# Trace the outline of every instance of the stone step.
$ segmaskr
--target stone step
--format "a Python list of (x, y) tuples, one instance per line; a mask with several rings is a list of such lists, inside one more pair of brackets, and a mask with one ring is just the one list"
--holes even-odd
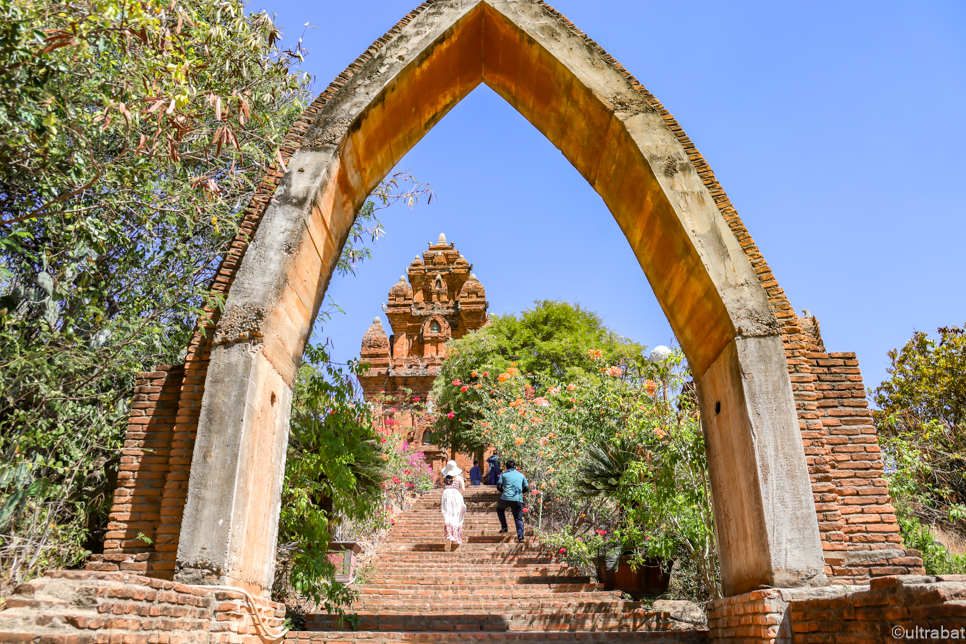
[(451, 563), (443, 561), (441, 562), (405, 563), (397, 562), (385, 564), (374, 564), (371, 569), (376, 574), (391, 572), (402, 574), (420, 575), (429, 573), (478, 576), (486, 575), (491, 573), (514, 572), (518, 573), (555, 572), (564, 572), (578, 570), (565, 563), (517, 564), (494, 565), (485, 563), (473, 564), (455, 562)]
[(354, 613), (393, 614), (419, 614), (442, 613), (532, 613), (558, 612), (562, 610), (575, 613), (602, 613), (627, 612), (644, 609), (646, 605), (640, 602), (616, 600), (606, 600), (588, 601), (584, 599), (539, 599), (529, 598), (516, 600), (509, 604), (503, 600), (481, 600), (477, 598), (464, 600), (436, 601), (423, 601), (419, 599), (377, 599), (373, 598), (355, 603), (352, 608)]
[(557, 561), (555, 556), (545, 553), (535, 553), (529, 556), (516, 556), (502, 558), (498, 560), (488, 556), (466, 556), (464, 551), (459, 549), (454, 552), (435, 551), (411, 552), (397, 552), (393, 553), (387, 552), (378, 553), (372, 560), (373, 562), (406, 563), (422, 564), (432, 562), (444, 562), (449, 564), (458, 562), (468, 564), (489, 564), (497, 565), (499, 561), (502, 565), (541, 564)]
[(368, 585), (399, 585), (411, 587), (466, 585), (520, 584), (526, 584), (590, 583), (590, 577), (575, 571), (571, 574), (549, 575), (489, 574), (484, 581), (470, 576), (461, 577), (449, 575), (401, 575), (390, 572), (374, 575)]
[[(482, 614), (468, 614), (464, 612), (421, 614), (356, 613), (358, 619), (357, 628), (369, 631), (518, 631), (540, 630), (564, 632), (595, 631), (618, 631), (623, 632), (672, 630), (679, 624), (665, 613), (640, 609), (624, 612), (599, 613), (595, 612), (537, 613), (513, 612)], [(306, 630), (352, 630), (352, 626), (337, 616), (327, 615), (316, 615), (306, 622)]]
[(363, 585), (355, 588), (363, 596), (424, 596), (437, 596), (441, 598), (465, 598), (486, 599), (490, 598), (511, 599), (537, 598), (572, 594), (589, 594), (597, 592), (610, 593), (601, 597), (614, 598), (613, 591), (603, 591), (603, 584), (590, 583), (586, 584), (563, 584), (522, 586), (517, 584), (480, 587), (480, 584), (453, 585), (442, 587), (430, 587), (408, 588), (395, 585)]
[[(496, 543), (483, 542), (479, 543), (472, 542), (463, 544), (460, 549), (477, 553), (493, 553), (521, 555), (532, 555), (545, 553), (546, 549), (536, 542), (529, 540), (519, 543), (514, 538)], [(444, 552), (444, 545), (441, 540), (437, 543), (428, 542), (422, 543), (388, 543), (381, 549), (385, 552), (408, 552), (429, 551)]]
[(285, 637), (284, 644), (397, 644), (406, 643), (429, 644), (547, 644), (551, 643), (594, 644), (705, 644), (708, 640), (707, 631), (621, 632), (568, 632), (565, 637), (559, 631), (532, 632), (507, 631), (447, 632), (389, 632), (355, 631), (291, 631)]

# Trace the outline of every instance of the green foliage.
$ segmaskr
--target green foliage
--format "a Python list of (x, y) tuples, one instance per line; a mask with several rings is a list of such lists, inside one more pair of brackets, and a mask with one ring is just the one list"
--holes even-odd
[(235, 234), (235, 226), (268, 164), (277, 160), (282, 135), (305, 106), (308, 78), (291, 70), (302, 52), (278, 48), (279, 33), (268, 14), (247, 14), (241, 1), (0, 0), (0, 452), (4, 456), (0, 468), (0, 587), (8, 587), (49, 566), (73, 564), (95, 548), (104, 525), (135, 373), (177, 359), (210, 299), (208, 289), (219, 259)]
[[(605, 329), (595, 315), (560, 303), (541, 303), (536, 314), (524, 314), (525, 324), (516, 319), (497, 318), (492, 325), (452, 343), (451, 355), (434, 384), (438, 433), (445, 433), (450, 445), (493, 446), (503, 459), (514, 459), (531, 483), (528, 516), (542, 526), (541, 539), (575, 566), (589, 566), (601, 546), (627, 548), (635, 552), (637, 564), (650, 557), (686, 560), (676, 569), (691, 577), (678, 585), (694, 599), (720, 597), (718, 562), (703, 434), (685, 381), (689, 375), (680, 350), (662, 364), (652, 364), (641, 356), (641, 347)], [(610, 340), (607, 351), (582, 342)], [(573, 378), (559, 381), (556, 374)], [(554, 320), (563, 320), (557, 330)]]
[(564, 526), (561, 530), (543, 532), (540, 537), (543, 544), (574, 568), (586, 568), (595, 565), (595, 560), (607, 540), (607, 530), (599, 530), (592, 534), (577, 531), (571, 526)]
[(276, 582), (275, 597), (284, 600), (289, 586), (302, 598), (343, 615), (342, 607), (354, 601), (355, 592), (334, 580), (335, 570), (327, 555), (328, 546), (338, 531), (349, 532), (357, 539), (369, 539), (395, 522), (393, 516), (408, 495), (429, 490), (432, 485), (432, 472), (422, 453), (392, 432), (383, 419), (374, 415), (372, 404), (363, 402), (357, 391), (354, 378), (368, 370), (368, 365), (352, 361), (343, 369), (332, 363), (324, 346), (308, 344), (298, 377), (294, 397), (279, 528), (280, 549), (284, 555), (284, 576)]
[(966, 574), (966, 555), (953, 555), (939, 542), (931, 531), (913, 516), (906, 516), (901, 513), (897, 516), (905, 547), (921, 551), (925, 572), (930, 575), (951, 574)]
[[(450, 354), (434, 384), (433, 397), (442, 413), (437, 415), (434, 430), (434, 439), (440, 445), (471, 453), (483, 446), (476, 443), (473, 435), (464, 431), (476, 417), (473, 404), (481, 402), (481, 393), (472, 374), (500, 374), (514, 368), (530, 386), (541, 387), (552, 381), (580, 383), (593, 376), (598, 368), (595, 360), (602, 358), (608, 365), (639, 360), (644, 347), (619, 335), (605, 326), (596, 313), (565, 302), (537, 301), (534, 308), (517, 315), (492, 316), (487, 326), (450, 344)], [(587, 351), (590, 347), (602, 352), (598, 357), (588, 356)], [(466, 383), (466, 389), (447, 385), (457, 380)]]
[[(279, 521), (279, 539), (290, 551), (289, 583), (302, 596), (328, 608), (352, 602), (353, 595), (349, 589), (333, 580), (335, 571), (326, 554), (335, 523), (341, 518), (358, 520), (367, 517), (379, 503), (381, 487), (388, 473), (369, 408), (355, 403), (354, 386), (347, 374), (330, 363), (324, 348), (309, 345), (306, 350), (306, 363), (300, 369), (294, 398), (281, 513)], [(358, 375), (362, 369), (359, 363), (349, 363), (348, 373)]]
[[(938, 329), (938, 341), (919, 331), (901, 350), (890, 351), (889, 378), (876, 389), (873, 397), (878, 408), (874, 412), (881, 444), (886, 456), (891, 490), (898, 515), (907, 517), (907, 522), (916, 519), (926, 525), (942, 524), (966, 534), (966, 329), (951, 327)], [(910, 536), (917, 534), (916, 529), (909, 528)]]
[[(163, 363), (179, 363), (199, 319), (222, 304), (209, 290), (219, 263), (238, 231), (238, 224), (267, 168), (282, 163), (279, 147), (285, 134), (307, 105), (309, 77), (295, 69), (302, 59), (300, 41), (290, 50), (279, 47), (280, 32), (267, 12), (248, 13), (242, 0), (0, 0), (0, 455), (0, 592), (51, 566), (73, 565), (98, 546), (104, 531), (135, 374)], [(356, 219), (337, 269), (345, 275), (372, 254), (367, 245), (383, 234), (376, 210), (400, 198), (412, 203), (428, 190), (406, 173), (396, 173), (381, 185)]]

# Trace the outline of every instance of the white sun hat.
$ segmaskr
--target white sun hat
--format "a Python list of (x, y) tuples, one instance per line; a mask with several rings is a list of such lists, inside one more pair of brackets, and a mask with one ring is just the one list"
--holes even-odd
[(444, 477), (449, 476), (457, 476), (463, 473), (454, 460), (450, 460), (442, 470), (440, 474)]

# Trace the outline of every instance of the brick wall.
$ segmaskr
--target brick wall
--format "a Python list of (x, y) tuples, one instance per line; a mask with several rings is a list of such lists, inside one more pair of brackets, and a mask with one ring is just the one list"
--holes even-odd
[[(871, 580), (871, 586), (786, 589), (766, 589), (710, 602), (706, 606), (709, 622), (709, 640), (715, 644), (757, 643), (762, 644), (827, 644), (840, 642), (852, 644), (886, 644), (904, 639), (894, 636), (900, 627), (904, 633), (919, 629), (966, 629), (966, 576), (915, 576), (883, 577)], [(948, 641), (953, 638), (932, 638), (928, 634), (917, 639)]]
[[(793, 601), (789, 608), (791, 626), (796, 644), (824, 644), (830, 642), (849, 642), (853, 644), (887, 644), (906, 639), (940, 641), (956, 641), (966, 639), (966, 576), (935, 576), (886, 577), (872, 580), (868, 590), (837, 598), (820, 599), (816, 598)], [(951, 633), (952, 629), (959, 631), (954, 637)], [(931, 632), (935, 628), (935, 637)]]
[(831, 582), (837, 584), (863, 583), (874, 577), (923, 573), (920, 552), (904, 549), (887, 484), (883, 475), (884, 465), (857, 358), (854, 353), (831, 353), (826, 351), (817, 318), (807, 317), (799, 320), (807, 346), (807, 377), (802, 373), (799, 378), (802, 403), (799, 414), (828, 574)]
[(135, 385), (126, 437), (122, 451), (116, 488), (102, 555), (93, 557), (88, 569), (104, 571), (130, 571), (170, 577), (173, 567), (173, 555), (157, 549), (162, 518), (163, 497), (171, 475), (175, 428), (185, 369), (180, 366), (159, 366), (156, 371), (139, 374)]
[(7, 599), (5, 609), (0, 612), (0, 642), (37, 642), (63, 644), (85, 644), (89, 642), (116, 642), (126, 644), (185, 644), (189, 643), (232, 644), (260, 643), (273, 640), (265, 634), (277, 634), (284, 620), (284, 605), (255, 598), (256, 619), (252, 605), (240, 591), (219, 591), (130, 574), (86, 571), (54, 571), (45, 576), (22, 585)]

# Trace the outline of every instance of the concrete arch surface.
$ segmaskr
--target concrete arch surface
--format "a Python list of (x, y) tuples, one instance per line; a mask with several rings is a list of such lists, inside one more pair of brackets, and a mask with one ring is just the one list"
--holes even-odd
[(764, 586), (788, 587), (826, 584), (818, 527), (779, 320), (751, 262), (719, 208), (720, 196), (675, 123), (625, 70), (545, 3), (535, 0), (439, 0), (423, 4), (380, 40), (327, 90), (287, 167), (231, 282), (225, 307), (213, 335), (177, 555), (177, 579), (191, 583), (229, 583), (264, 592), (271, 587), (292, 388), (302, 352), (353, 219), (370, 192), (392, 168), (447, 112), (482, 82), (497, 92), (555, 144), (604, 199), (631, 245), (686, 354), (697, 379), (709, 459), (725, 593), (736, 594)]

